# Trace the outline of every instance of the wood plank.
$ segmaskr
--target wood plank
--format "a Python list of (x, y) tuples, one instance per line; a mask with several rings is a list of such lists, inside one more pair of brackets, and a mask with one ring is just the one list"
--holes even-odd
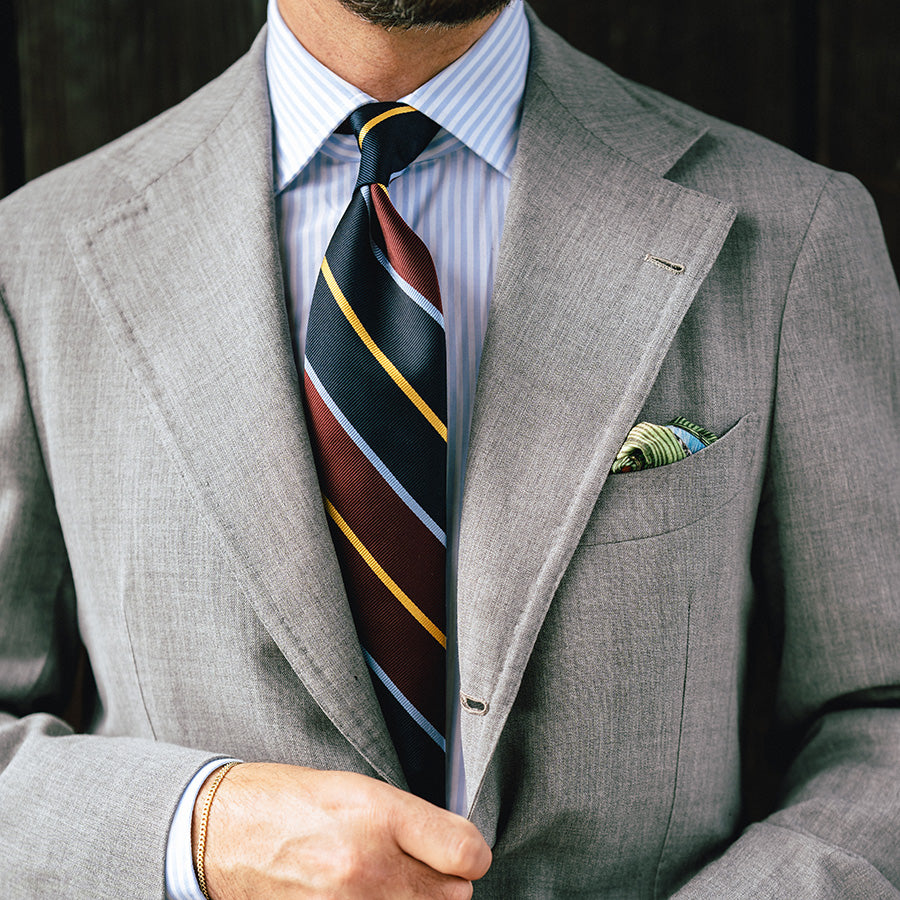
[(895, 269), (900, 270), (900, 51), (900, 4), (895, 0), (821, 0), (820, 33), (820, 69), (817, 159), (830, 167), (853, 173), (870, 190), (878, 206)]
[(28, 179), (101, 145), (175, 103), (222, 71), (248, 47), (265, 18), (265, 0), (158, 0), (152, 3), (123, 3), (116, 0), (69, 0), (65, 3), (36, 3), (31, 0), (15, 0), (24, 120), (25, 173)]
[(531, 0), (540, 18), (580, 49), (604, 62), (620, 74), (655, 88), (707, 112), (749, 128), (782, 143), (795, 146), (799, 139), (796, 129), (795, 6), (782, 0), (686, 0), (677, 4), (667, 0), (635, 0), (629, 4), (613, 0)]
[(21, 134), (21, 112), (18, 57), (16, 46), (16, 25), (11, 4), (0, 1), (0, 198), (24, 183), (24, 161)]

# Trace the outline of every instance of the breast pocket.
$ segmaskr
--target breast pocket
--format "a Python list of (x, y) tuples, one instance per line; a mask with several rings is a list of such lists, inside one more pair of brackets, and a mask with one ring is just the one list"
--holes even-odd
[(762, 412), (747, 413), (718, 440), (706, 448), (676, 463), (642, 471), (610, 475), (604, 484), (582, 539), (582, 545), (595, 545), (641, 539), (679, 529), (707, 516), (729, 502), (747, 484), (755, 458), (764, 438)]

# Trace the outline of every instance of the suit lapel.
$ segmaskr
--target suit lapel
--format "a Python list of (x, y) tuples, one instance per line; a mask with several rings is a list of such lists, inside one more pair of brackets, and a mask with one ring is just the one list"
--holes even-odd
[(315, 468), (308, 441), (288, 328), (274, 225), (269, 122), (262, 39), (242, 64), (251, 70), (236, 82), (227, 113), (201, 140), (126, 204), (76, 230), (69, 238), (79, 269), (111, 336), (136, 376), (169, 451), (180, 468), (206, 522), (216, 531), (225, 553), (261, 619), (315, 700), (357, 750), (390, 782), (405, 783), (365, 668), (321, 505)]
[[(500, 260), (479, 377), (470, 443), (459, 547), (458, 630), (461, 691), (487, 705), (486, 715), (461, 714), (461, 731), (470, 809), (511, 707), (548, 606), (575, 549), (617, 451), (642, 406), (678, 326), (717, 255), (735, 216), (733, 207), (659, 177), (703, 131), (651, 116), (629, 99), (614, 97), (618, 120), (600, 119), (612, 132), (603, 141), (557, 100), (562, 90), (551, 80), (559, 71), (548, 58), (557, 46), (536, 26), (532, 62)], [(610, 146), (614, 139), (633, 134), (639, 149), (629, 156)], [(647, 260), (648, 254), (684, 266), (680, 274)], [(628, 113), (637, 120), (627, 128), (615, 124)], [(611, 77), (605, 96), (620, 89)], [(658, 173), (634, 161), (635, 154)]]

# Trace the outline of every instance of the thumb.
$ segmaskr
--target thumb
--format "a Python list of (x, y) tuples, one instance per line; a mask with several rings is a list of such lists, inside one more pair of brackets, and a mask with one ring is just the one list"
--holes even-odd
[(394, 840), (403, 851), (440, 873), (456, 876), (469, 881), (481, 878), (488, 870), (492, 857), (491, 850), (474, 824), (460, 816), (409, 795), (409, 803), (398, 805), (392, 824)]

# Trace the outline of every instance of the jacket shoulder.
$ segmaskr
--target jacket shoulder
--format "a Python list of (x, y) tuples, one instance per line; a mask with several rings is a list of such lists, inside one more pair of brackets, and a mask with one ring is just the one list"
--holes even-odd
[(673, 181), (733, 203), (738, 207), (778, 204), (787, 196), (800, 200), (817, 197), (833, 172), (754, 132), (709, 115), (678, 100), (622, 76), (596, 60), (577, 50), (531, 15), (533, 57), (532, 76), (541, 80), (557, 101), (590, 133), (626, 156)]
[(78, 159), (32, 180), (0, 202), (0, 247), (9, 248), (24, 241), (32, 243), (43, 234), (64, 232), (70, 224), (84, 220), (129, 199), (148, 188), (153, 182), (196, 150), (217, 128), (242, 93), (254, 83), (254, 75), (264, 74), (264, 28), (250, 50), (218, 77), (178, 104), (108, 144)]

